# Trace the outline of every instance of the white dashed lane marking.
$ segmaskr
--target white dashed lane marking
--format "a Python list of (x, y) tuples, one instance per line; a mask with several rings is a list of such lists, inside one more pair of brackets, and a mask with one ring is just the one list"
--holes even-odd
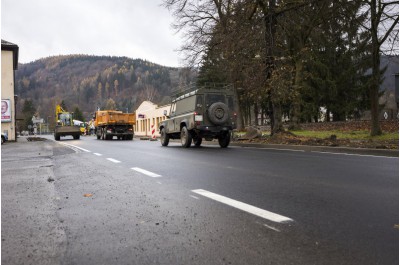
[(114, 163), (121, 163), (121, 161), (116, 160), (112, 158), (108, 158), (106, 159)]
[(160, 175), (146, 170), (136, 167), (132, 167), (134, 168), (130, 168), (133, 170), (146, 175), (154, 178), (159, 177), (163, 177)]
[(289, 222), (293, 221), (293, 219), (259, 208), (239, 201), (231, 199), (227, 197), (201, 189), (196, 189), (198, 190), (192, 190), (192, 192), (225, 204), (230, 206), (255, 215), (271, 221), (279, 223)]
[(92, 153), (97, 156), (102, 156), (102, 154), (96, 153)]

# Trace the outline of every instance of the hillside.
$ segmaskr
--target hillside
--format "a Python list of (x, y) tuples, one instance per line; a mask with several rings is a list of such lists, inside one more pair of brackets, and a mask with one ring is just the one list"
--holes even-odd
[(68, 109), (72, 110), (78, 107), (87, 118), (99, 107), (104, 109), (110, 98), (114, 101), (117, 109), (133, 111), (145, 100), (150, 100), (156, 103), (167, 103), (170, 92), (181, 86), (194, 81), (195, 73), (187, 69), (166, 67), (143, 60), (124, 57), (90, 56), (85, 55), (68, 55), (44, 58), (27, 64), (20, 64), (16, 73), (16, 93), (19, 97), (18, 111), (22, 111), (22, 106), (25, 100), (32, 100), (34, 106), (41, 117), (54, 117), (54, 106), (63, 100)]

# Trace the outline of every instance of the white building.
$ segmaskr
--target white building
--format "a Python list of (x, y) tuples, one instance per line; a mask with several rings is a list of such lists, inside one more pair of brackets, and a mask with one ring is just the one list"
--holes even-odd
[(159, 106), (149, 101), (144, 101), (138, 108), (135, 112), (136, 116), (135, 135), (138, 136), (158, 137), (160, 136), (158, 128), (160, 123), (166, 119), (164, 113), (165, 109), (168, 113), (170, 109), (170, 104), (162, 106)]
[(12, 141), (16, 141), (16, 131), (17, 133), (16, 124), (16, 110), (17, 98), (15, 94), (15, 70), (17, 70), (18, 64), (18, 56), (19, 48), (17, 45), (1, 39), (1, 100), (2, 104), (1, 123), (1, 132), (2, 132), (8, 135), (8, 140)]

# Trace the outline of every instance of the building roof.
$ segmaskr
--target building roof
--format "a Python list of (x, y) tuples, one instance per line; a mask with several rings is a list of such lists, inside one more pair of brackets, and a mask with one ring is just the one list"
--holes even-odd
[(19, 49), (18, 45), (15, 44), (2, 39), (1, 40), (1, 50), (12, 51), (13, 53), (13, 67), (15, 71), (18, 67), (18, 57)]

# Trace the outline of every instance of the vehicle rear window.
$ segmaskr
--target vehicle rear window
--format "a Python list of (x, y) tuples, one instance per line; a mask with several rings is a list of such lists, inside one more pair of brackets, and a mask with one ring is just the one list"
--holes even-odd
[(232, 96), (228, 96), (227, 98), (228, 104), (229, 109), (234, 109), (234, 101)]
[(219, 102), (225, 103), (225, 97), (224, 95), (214, 94), (207, 94), (206, 97), (206, 103), (208, 106), (214, 103)]

